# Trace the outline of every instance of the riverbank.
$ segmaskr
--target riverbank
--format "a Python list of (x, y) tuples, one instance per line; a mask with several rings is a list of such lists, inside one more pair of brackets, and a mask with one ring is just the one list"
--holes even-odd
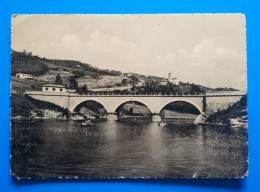
[(70, 116), (68, 110), (62, 108), (51, 103), (46, 102), (33, 99), (22, 94), (11, 94), (11, 119), (19, 120), (24, 121), (22, 120), (35, 119), (66, 119)]
[(215, 113), (207, 118), (206, 123), (217, 124), (237, 125), (239, 124), (244, 125), (242, 124), (247, 124), (248, 117), (247, 110), (247, 96), (243, 96), (239, 101), (235, 103), (227, 109), (225, 110), (219, 111)]

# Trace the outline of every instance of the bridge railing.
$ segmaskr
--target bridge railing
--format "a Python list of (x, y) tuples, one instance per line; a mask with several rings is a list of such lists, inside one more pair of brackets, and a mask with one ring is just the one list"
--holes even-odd
[(104, 93), (100, 92), (93, 92), (85, 94), (81, 94), (75, 93), (79, 95), (96, 96), (202, 96), (205, 94), (203, 93), (199, 93), (189, 94), (191, 93), (186, 94), (182, 93), (183, 94), (178, 93), (174, 94), (173, 93), (171, 94), (155, 93), (148, 93), (150, 94), (146, 93), (118, 93), (108, 92)]

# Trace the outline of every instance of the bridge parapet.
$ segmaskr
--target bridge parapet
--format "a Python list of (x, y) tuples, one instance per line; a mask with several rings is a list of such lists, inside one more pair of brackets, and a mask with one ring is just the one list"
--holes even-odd
[(52, 103), (59, 106), (63, 108), (68, 108), (68, 110), (70, 106), (69, 95), (71, 95), (67, 92), (52, 92), (34, 91), (26, 91), (25, 94), (35, 99), (47, 102)]

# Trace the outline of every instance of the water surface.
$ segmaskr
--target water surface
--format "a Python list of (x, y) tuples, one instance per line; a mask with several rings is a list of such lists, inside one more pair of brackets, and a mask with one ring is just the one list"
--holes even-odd
[(95, 127), (89, 127), (81, 128), (76, 121), (44, 121), (31, 125), (27, 125), (13, 124), (11, 128), (11, 171), (18, 177), (23, 178), (27, 178), (31, 177), (36, 178), (43, 177), (47, 178), (66, 177), (93, 178), (116, 177), (145, 177), (149, 178), (160, 177), (242, 177), (247, 171), (247, 129), (243, 128), (231, 128), (227, 126), (199, 126), (189, 123), (174, 123), (160, 128), (157, 123), (153, 123), (148, 121), (141, 121), (136, 123), (107, 121), (103, 122), (97, 122)]

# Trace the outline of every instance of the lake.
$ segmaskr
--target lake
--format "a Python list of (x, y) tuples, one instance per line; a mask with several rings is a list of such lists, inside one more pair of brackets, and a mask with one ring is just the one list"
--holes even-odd
[(60, 177), (77, 178), (113, 178), (120, 177), (131, 178), (136, 177), (155, 178), (168, 177), (166, 178), (179, 177), (242, 177), (247, 171), (248, 166), (247, 159), (248, 154), (247, 137), (247, 129), (242, 127), (238, 128), (232, 128), (228, 126), (224, 126), (210, 125), (200, 126), (190, 123), (172, 121), (173, 122), (164, 127), (159, 127), (157, 123), (150, 122), (149, 120), (143, 120), (135, 123), (111, 121), (96, 122), (96, 127), (80, 127), (78, 121), (43, 121), (36, 124), (13, 124), (11, 128), (11, 167), (13, 174), (20, 178), (55, 178)]

